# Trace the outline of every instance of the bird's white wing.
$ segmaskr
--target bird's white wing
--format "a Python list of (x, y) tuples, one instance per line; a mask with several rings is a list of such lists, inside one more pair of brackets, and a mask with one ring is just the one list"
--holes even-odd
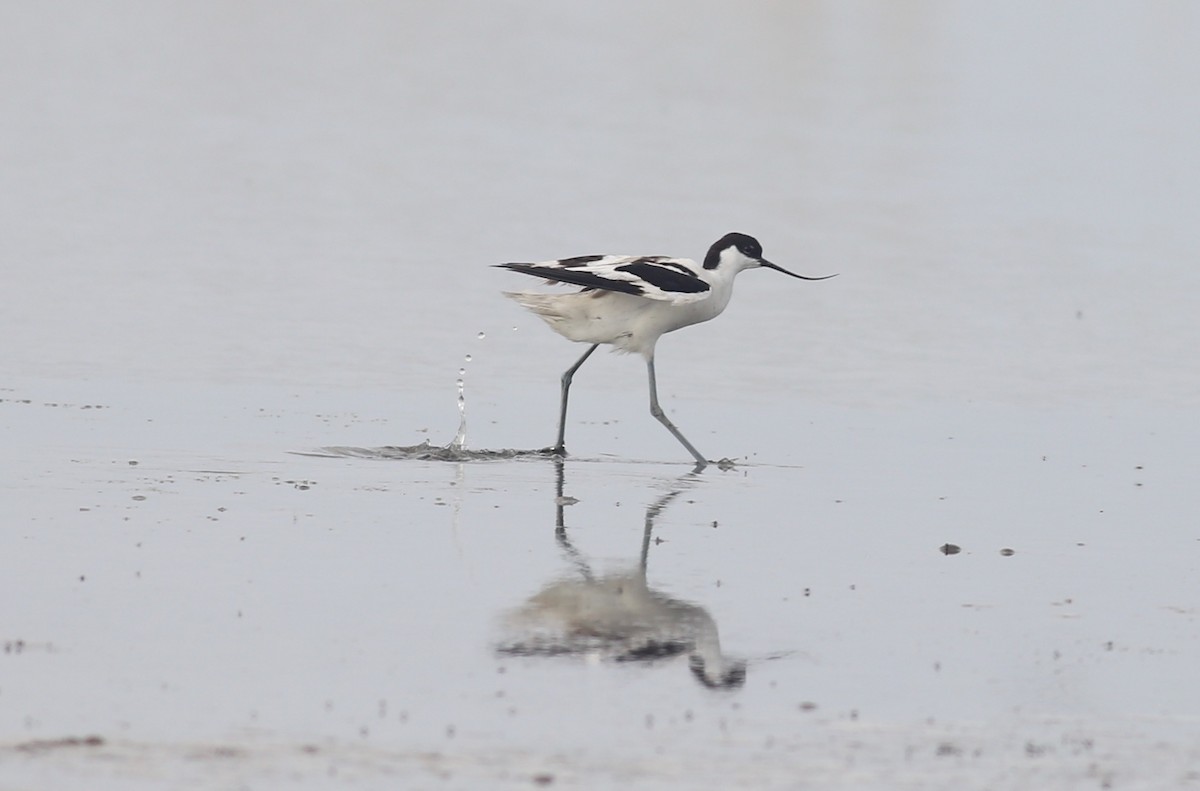
[(698, 275), (699, 267), (693, 260), (660, 256), (637, 256), (591, 255), (534, 263), (509, 263), (496, 265), (503, 268), (543, 278), (551, 282), (573, 284), (588, 290), (614, 291), (677, 304), (683, 304), (703, 300), (711, 294), (710, 285)]

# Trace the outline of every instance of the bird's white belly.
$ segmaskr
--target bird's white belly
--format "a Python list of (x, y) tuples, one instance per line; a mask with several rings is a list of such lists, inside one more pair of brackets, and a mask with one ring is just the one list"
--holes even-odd
[(550, 316), (534, 308), (557, 331), (569, 340), (592, 343), (607, 343), (623, 351), (646, 355), (651, 352), (657, 339), (663, 334), (713, 318), (721, 311), (714, 302), (707, 300), (702, 302), (677, 305), (658, 300), (613, 292), (603, 292), (598, 296), (593, 296), (598, 292), (588, 292), (554, 295), (556, 316)]

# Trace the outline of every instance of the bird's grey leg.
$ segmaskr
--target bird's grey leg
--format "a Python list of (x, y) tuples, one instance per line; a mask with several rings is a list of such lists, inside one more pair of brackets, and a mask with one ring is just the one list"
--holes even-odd
[(595, 351), (599, 344), (594, 344), (561, 376), (561, 395), (560, 418), (556, 444), (549, 451), (559, 455), (565, 455), (564, 441), (568, 399), (569, 391), (572, 380), (574, 374)]
[(693, 456), (697, 463), (697, 470), (707, 466), (708, 462), (700, 453), (682, 434), (667, 417), (659, 404), (656, 389), (656, 378), (653, 356), (647, 358), (647, 365), (649, 381), (650, 403), (651, 414), (669, 430), (672, 434)]

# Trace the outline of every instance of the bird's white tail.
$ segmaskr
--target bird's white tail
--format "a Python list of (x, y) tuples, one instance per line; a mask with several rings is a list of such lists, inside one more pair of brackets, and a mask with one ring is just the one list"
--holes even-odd
[(544, 320), (557, 331), (559, 331), (559, 325), (570, 317), (563, 310), (564, 303), (561, 295), (543, 294), (532, 292), (503, 292), (504, 296), (509, 297)]

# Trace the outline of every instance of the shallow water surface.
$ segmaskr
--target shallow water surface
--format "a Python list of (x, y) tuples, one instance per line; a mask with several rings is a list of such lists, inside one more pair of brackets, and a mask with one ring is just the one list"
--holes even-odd
[[(314, 457), (282, 454), (276, 434), (315, 438), (343, 420), (317, 398), (210, 388), (206, 411), (127, 404), (118, 390), (91, 406), (46, 399), (62, 385), (44, 382), (0, 401), (6, 421), (25, 427), (11, 460), (6, 511), (14, 547), (4, 579), (5, 599), (31, 603), (7, 617), (10, 676), (1, 726), (12, 735), (26, 772), (88, 751), (120, 760), (113, 780), (127, 782), (130, 762), (170, 775), (173, 759), (161, 734), (185, 752), (233, 749), (255, 775), (315, 764), (309, 746), (330, 765), (379, 777), (385, 766), (419, 776), (431, 770), (416, 757), (433, 755), (468, 785), (494, 771), (600, 778), (612, 772), (686, 784), (720, 755), (739, 756), (729, 782), (772, 783), (811, 766), (836, 782), (843, 762), (878, 760), (895, 748), (922, 756), (929, 774), (946, 753), (972, 755), (977, 771), (1029, 761), (1026, 742), (1055, 755), (1052, 776), (1082, 773), (1103, 750), (1143, 753), (1142, 734), (1180, 745), (1173, 762), (1194, 759), (1177, 738), (1200, 702), (1189, 690), (1198, 652), (1192, 584), (1197, 549), (1186, 495), (1195, 434), (1162, 415), (1077, 416), (991, 408), (964, 413), (828, 411), (807, 432), (809, 465), (751, 464), (693, 473), (687, 463), (534, 459), (464, 462)], [(114, 446), (105, 434), (135, 435), (144, 422), (155, 424), (157, 441)], [(65, 735), (102, 737), (102, 746), (24, 747)], [(232, 430), (242, 439), (235, 450), (212, 438)], [(169, 390), (134, 398), (170, 405)], [(57, 432), (72, 438), (69, 447), (44, 441)], [(262, 398), (288, 407), (268, 413)]]

